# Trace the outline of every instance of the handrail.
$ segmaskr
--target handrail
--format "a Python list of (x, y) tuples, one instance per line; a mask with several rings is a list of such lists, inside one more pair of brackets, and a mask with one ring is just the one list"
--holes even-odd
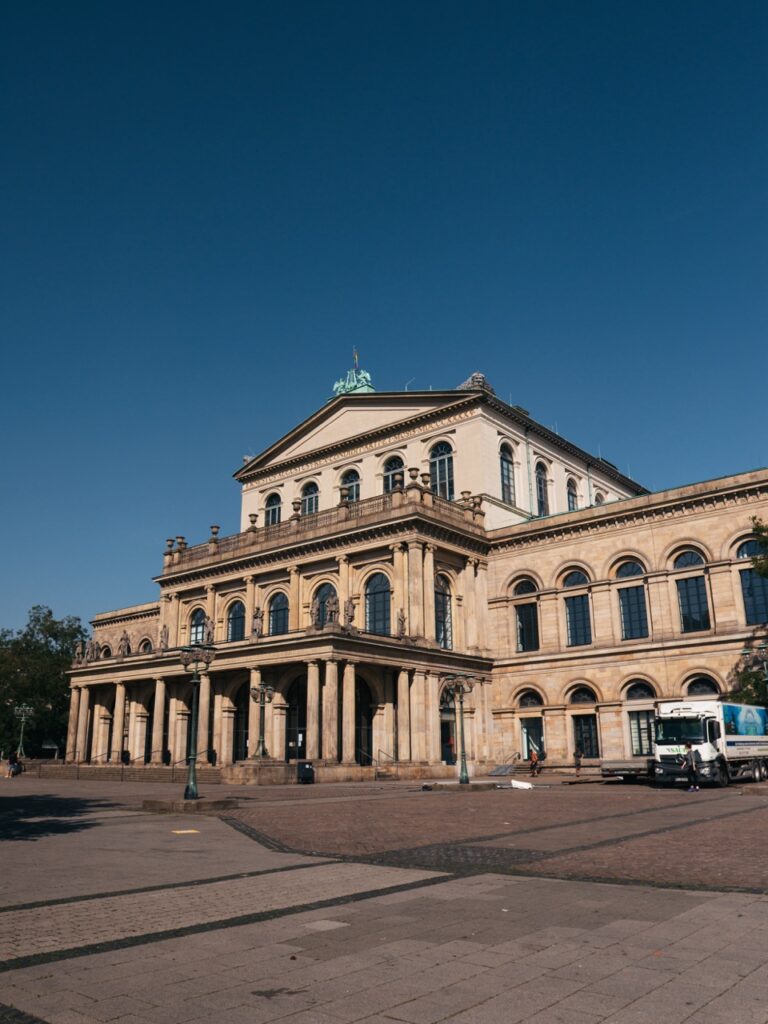
[(396, 763), (396, 759), (393, 754), (390, 753), (379, 748), (377, 754), (381, 756), (382, 755), (390, 760), (393, 764)]

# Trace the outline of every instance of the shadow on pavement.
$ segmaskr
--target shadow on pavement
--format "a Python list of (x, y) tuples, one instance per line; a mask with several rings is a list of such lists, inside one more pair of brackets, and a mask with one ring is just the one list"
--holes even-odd
[(93, 827), (97, 823), (92, 820), (84, 820), (83, 815), (120, 806), (105, 800), (62, 797), (51, 795), (10, 795), (0, 794), (0, 840), (15, 840), (30, 841), (53, 835), (73, 833)]

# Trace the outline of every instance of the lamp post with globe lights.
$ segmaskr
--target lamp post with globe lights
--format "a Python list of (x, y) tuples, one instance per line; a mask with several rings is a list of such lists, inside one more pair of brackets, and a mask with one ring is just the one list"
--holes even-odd
[(252, 699), (259, 704), (259, 734), (257, 747), (253, 756), (256, 758), (268, 758), (269, 754), (266, 747), (265, 740), (265, 706), (273, 700), (275, 691), (273, 686), (262, 683), (257, 686), (253, 686), (250, 691)]
[(443, 687), (451, 696), (454, 702), (454, 709), (458, 711), (461, 750), (459, 784), (469, 784), (469, 777), (467, 767), (464, 720), (464, 698), (470, 694), (474, 688), (476, 682), (483, 681), (478, 677), (456, 673), (445, 673), (438, 676)]
[(19, 704), (14, 707), (14, 715), (20, 722), (20, 733), (17, 751), (18, 757), (23, 758), (25, 755), (23, 744), (24, 727), (27, 720), (33, 717), (34, 709), (29, 704)]
[(192, 687), (191, 732), (192, 739), (190, 753), (188, 759), (188, 771), (186, 787), (184, 793), (184, 800), (195, 800), (199, 799), (197, 784), (196, 767), (198, 748), (198, 714), (200, 670), (209, 668), (215, 654), (215, 648), (211, 645), (200, 644), (181, 648), (179, 656), (181, 663), (185, 670), (192, 671)]

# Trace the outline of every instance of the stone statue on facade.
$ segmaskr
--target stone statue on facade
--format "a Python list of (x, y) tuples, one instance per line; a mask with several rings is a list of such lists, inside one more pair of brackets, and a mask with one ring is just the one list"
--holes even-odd
[(319, 597), (315, 596), (312, 601), (310, 612), (311, 623), (314, 628), (320, 628), (320, 618), (321, 614)]
[(204, 623), (204, 643), (211, 646), (214, 642), (214, 624), (210, 616), (206, 615)]
[(354, 601), (349, 597), (344, 604), (344, 626), (349, 627), (353, 624), (355, 612), (355, 606)]
[(159, 645), (161, 651), (167, 651), (169, 646), (169, 629), (167, 624), (164, 624), (161, 629), (160, 634), (160, 638)]
[(331, 594), (326, 600), (326, 624), (334, 623), (338, 623), (339, 619), (339, 602), (338, 598), (335, 594)]
[(257, 606), (254, 610), (252, 621), (252, 634), (253, 638), (258, 639), (263, 635), (264, 617), (264, 613), (262, 608)]
[(402, 608), (398, 610), (397, 617), (397, 636), (401, 638), (405, 636), (406, 630), (406, 618)]
[(122, 658), (126, 657), (130, 652), (130, 640), (127, 631), (124, 630), (120, 637), (118, 645), (118, 655)]
[(97, 661), (101, 656), (102, 646), (98, 640), (94, 638), (92, 642), (92, 660)]
[(93, 643), (90, 637), (87, 641), (85, 646), (84, 659), (86, 663), (93, 660)]
[(75, 646), (72, 665), (77, 666), (82, 664), (84, 659), (84, 649), (82, 641), (78, 641)]

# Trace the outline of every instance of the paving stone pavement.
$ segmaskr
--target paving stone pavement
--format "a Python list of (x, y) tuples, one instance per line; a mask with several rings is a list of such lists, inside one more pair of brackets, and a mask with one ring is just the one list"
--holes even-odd
[[(289, 797), (295, 815), (306, 818), (306, 849), (318, 820), (324, 837), (333, 834), (323, 815), (340, 825), (339, 807), (357, 808), (364, 829), (375, 805), (380, 832), (402, 835), (413, 809), (421, 808), (426, 844), (409, 843), (400, 849), (401, 866), (375, 864), (368, 853), (355, 854), (355, 834), (337, 842), (343, 861), (278, 849), (286, 830), (279, 794), (261, 800), (242, 831), (219, 820), (145, 815), (130, 809), (124, 795), (105, 793), (99, 805), (89, 798), (73, 819), (89, 827), (68, 829), (63, 801), (78, 800), (75, 783), (69, 795), (15, 790), (10, 812), (0, 788), (3, 879), (0, 981), (0, 1024), (100, 1024), (194, 1024), (286, 1021), (292, 1024), (598, 1024), (677, 1024), (768, 1024), (768, 897), (746, 870), (746, 892), (605, 883), (519, 874), (508, 857), (514, 838), (502, 829), (496, 793), (424, 801), (414, 792), (377, 797), (369, 790), (345, 790), (332, 799)], [(635, 842), (656, 843), (657, 868), (664, 875), (665, 845), (698, 830), (726, 830), (735, 844), (744, 820), (761, 816), (764, 797), (740, 808), (738, 799), (688, 802), (677, 793), (657, 808), (644, 797), (625, 806), (609, 790), (571, 798), (568, 788), (558, 820), (553, 804), (523, 821), (514, 810), (521, 848), (545, 856), (549, 868), (578, 846), (582, 860)], [(446, 832), (461, 839), (441, 848), (476, 852), (469, 870), (443, 875), (418, 861), (437, 861), (431, 814), (445, 814)], [(593, 825), (583, 817), (584, 800), (592, 810)], [(269, 836), (272, 850), (252, 839)]]

